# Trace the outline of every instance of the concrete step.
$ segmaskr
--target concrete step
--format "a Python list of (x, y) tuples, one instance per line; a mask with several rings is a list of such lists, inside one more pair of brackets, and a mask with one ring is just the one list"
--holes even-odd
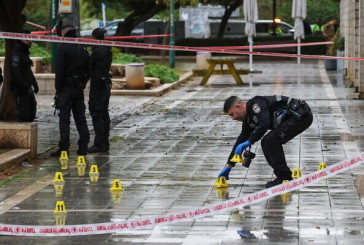
[(0, 171), (4, 170), (14, 165), (16, 165), (29, 158), (30, 158), (31, 154), (31, 150), (29, 149), (12, 149), (2, 154), (0, 154)]

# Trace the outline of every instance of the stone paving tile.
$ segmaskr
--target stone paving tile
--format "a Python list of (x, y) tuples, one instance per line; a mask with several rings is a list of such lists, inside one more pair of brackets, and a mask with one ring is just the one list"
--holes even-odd
[[(362, 101), (347, 101), (345, 88), (333, 86), (340, 104), (335, 104), (331, 94), (326, 93), (332, 86), (321, 77), (320, 66), (315, 62), (305, 62), (299, 69), (293, 61), (279, 62), (256, 62), (256, 69), (263, 70), (262, 74), (242, 76), (244, 81), (253, 84), (237, 87), (230, 76), (213, 76), (205, 87), (198, 87), (200, 78), (196, 78), (159, 98), (112, 98), (113, 122), (111, 150), (109, 154), (87, 156), (88, 165), (97, 164), (100, 172), (98, 183), (91, 183), (87, 175), (79, 177), (75, 165), (76, 157), (71, 151), (72, 163), (64, 173), (66, 183), (62, 197), (56, 197), (52, 183), (25, 199), (10, 210), (0, 215), (0, 223), (16, 224), (53, 225), (55, 221), (52, 213), (56, 200), (64, 200), (68, 211), (66, 224), (78, 224), (116, 221), (187, 210), (255, 192), (264, 189), (265, 182), (273, 178), (271, 170), (265, 161), (260, 144), (254, 144), (253, 149), (257, 155), (249, 169), (237, 164), (231, 173), (228, 190), (223, 191), (214, 189), (213, 184), (230, 151), (241, 128), (240, 124), (232, 121), (222, 113), (222, 103), (228, 96), (238, 95), (246, 99), (258, 94), (282, 94), (306, 99), (314, 111), (314, 122), (309, 129), (284, 146), (288, 164), (291, 168), (299, 167), (303, 175), (315, 171), (320, 163), (324, 161), (329, 165), (342, 160), (359, 150), (363, 151), (364, 132), (361, 118), (364, 110)], [(113, 234), (50, 239), (0, 236), (0, 243), (17, 244), (212, 244), (359, 244), (364, 231), (363, 220), (364, 177), (364, 166), (350, 172), (346, 172), (311, 186), (246, 207), (213, 215), (200, 219), (147, 229)], [(45, 151), (57, 143), (57, 122), (49, 108), (51, 97), (44, 97), (41, 101), (40, 115), (37, 122), (45, 125), (40, 135), (41, 151)], [(56, 159), (52, 159), (31, 171), (29, 179), (21, 179), (2, 189), (1, 201), (17, 192), (22, 186), (31, 184), (35, 179), (48, 174), (52, 178), (59, 165)], [(109, 192), (112, 181), (117, 178), (122, 181), (124, 190), (118, 197)], [(240, 237), (236, 230), (241, 230), (244, 236)], [(54, 132), (50, 138), (46, 131)]]

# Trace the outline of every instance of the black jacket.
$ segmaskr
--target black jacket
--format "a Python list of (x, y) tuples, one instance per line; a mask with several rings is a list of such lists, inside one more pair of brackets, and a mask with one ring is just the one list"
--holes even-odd
[(229, 156), (228, 161), (229, 164), (235, 164), (230, 162), (230, 159), (233, 157), (235, 149), (238, 145), (248, 140), (252, 144), (260, 140), (269, 129), (273, 129), (277, 113), (287, 109), (287, 105), (292, 101), (296, 100), (289, 97), (283, 96), (255, 96), (246, 102), (247, 114), (246, 120), (242, 123), (242, 130), (236, 141), (236, 142)]
[(107, 77), (109, 76), (109, 72), (112, 61), (112, 56), (111, 49), (110, 47), (102, 46), (94, 46), (92, 52), (90, 56), (90, 67), (91, 85), (92, 85), (96, 82), (97, 82), (103, 77)]
[(33, 64), (29, 56), (29, 46), (24, 43), (20, 41), (17, 41), (13, 54), (11, 62), (11, 74), (13, 81), (11, 88), (16, 90), (17, 94), (21, 94), (26, 92), (33, 87), (34, 90), (37, 94), (38, 90), (38, 85), (36, 80), (31, 69)]
[(85, 86), (89, 78), (89, 56), (83, 45), (64, 43), (59, 48), (57, 52), (56, 67), (56, 71), (55, 75), (56, 75), (55, 83), (56, 93), (61, 92), (64, 87), (69, 86), (68, 80), (73, 77), (77, 76), (81, 79), (84, 86)]

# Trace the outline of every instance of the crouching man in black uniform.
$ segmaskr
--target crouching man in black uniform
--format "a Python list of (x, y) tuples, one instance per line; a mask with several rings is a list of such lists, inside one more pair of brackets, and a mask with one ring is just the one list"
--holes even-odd
[[(11, 90), (15, 92), (17, 113), (18, 113), (18, 121), (23, 122), (33, 122), (36, 116), (36, 107), (37, 105), (34, 93), (37, 94), (39, 90), (37, 82), (31, 69), (33, 64), (29, 56), (29, 49), (33, 43), (29, 40), (17, 40), (12, 57), (11, 64), (11, 73), (12, 79)], [(23, 30), (22, 33), (29, 34), (29, 31)]]
[[(92, 120), (95, 133), (94, 145), (88, 149), (88, 153), (104, 152), (109, 150), (109, 142), (110, 120), (108, 109), (111, 89), (111, 80), (109, 72), (111, 66), (112, 58), (111, 48), (106, 46), (94, 46), (90, 58), (90, 68), (91, 82), (89, 98), (89, 109)], [(97, 28), (92, 31), (93, 38), (99, 40), (104, 40), (104, 30)]]
[[(276, 95), (277, 96), (257, 96), (247, 101), (244, 101), (235, 96), (231, 96), (225, 101), (224, 108), (224, 112), (228, 114), (232, 119), (243, 122), (242, 127), (242, 131), (237, 139), (230, 155), (227, 163), (218, 176), (219, 177), (224, 176), (228, 180), (231, 168), (236, 164), (230, 160), (234, 154), (241, 154), (247, 148), (261, 139), (261, 144), (264, 155), (269, 165), (272, 167), (277, 178), (266, 183), (266, 189), (279, 184), (286, 180), (292, 180), (292, 173), (287, 165), (283, 149), (283, 145), (304, 131), (312, 124), (313, 118), (311, 110), (307, 103), (303, 101), (289, 97)], [(268, 129), (272, 130), (265, 135)]]
[[(50, 155), (59, 157), (62, 151), (68, 151), (70, 144), (70, 117), (72, 112), (79, 135), (77, 155), (87, 155), (87, 151), (89, 140), (89, 131), (87, 125), (85, 114), (84, 89), (89, 78), (89, 62), (88, 53), (82, 45), (75, 44), (63, 43), (59, 48), (57, 52), (55, 90), (56, 88), (55, 104), (59, 119), (59, 126), (60, 134), (59, 149)], [(76, 31), (74, 27), (69, 25), (67, 25), (62, 28), (62, 37), (76, 37)]]

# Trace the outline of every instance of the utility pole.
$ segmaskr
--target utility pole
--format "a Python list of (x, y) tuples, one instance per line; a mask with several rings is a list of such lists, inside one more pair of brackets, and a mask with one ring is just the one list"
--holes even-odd
[[(51, 11), (51, 28), (52, 30), (55, 28), (57, 21), (57, 3), (58, 1), (56, 0), (52, 0)], [(51, 55), (52, 59), (51, 61), (52, 71), (56, 70), (55, 69), (56, 58), (57, 48), (57, 44), (53, 42), (51, 44)], [(54, 33), (52, 35), (54, 36), (58, 34)]]
[[(174, 46), (175, 45), (174, 38), (174, 0), (170, 0), (170, 40), (169, 44), (170, 46)], [(174, 68), (175, 66), (175, 50), (170, 50), (169, 53), (169, 64), (170, 68)]]
[(273, 24), (272, 28), (273, 26), (273, 31), (272, 36), (277, 36), (276, 29), (276, 21), (275, 23), (276, 15), (276, 0), (273, 0)]

